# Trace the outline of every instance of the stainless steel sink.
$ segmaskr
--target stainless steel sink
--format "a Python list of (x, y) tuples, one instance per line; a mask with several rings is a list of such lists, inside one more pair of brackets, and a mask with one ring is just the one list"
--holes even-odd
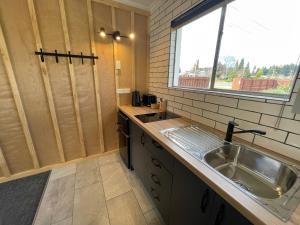
[(300, 203), (300, 167), (292, 164), (280, 158), (276, 158), (258, 150), (242, 145), (236, 145), (229, 143), (223, 142), (217, 137), (194, 126), (189, 126), (180, 128), (172, 128), (160, 132), (178, 145), (184, 150), (212, 169), (226, 180), (274, 214), (284, 221), (288, 220), (290, 216)]
[(295, 171), (285, 164), (261, 153), (256, 152), (244, 146), (225, 144), (224, 146), (208, 153), (204, 157), (204, 161), (219, 172), (245, 190), (258, 197), (269, 199), (274, 199), (279, 198), (289, 191), (293, 186), (297, 179), (297, 175)]

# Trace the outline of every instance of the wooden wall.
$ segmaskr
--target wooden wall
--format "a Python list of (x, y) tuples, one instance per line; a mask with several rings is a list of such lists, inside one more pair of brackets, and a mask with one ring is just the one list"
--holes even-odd
[[(96, 154), (118, 148), (116, 128), (116, 120), (117, 104), (130, 104), (131, 95), (116, 95), (116, 88), (131, 88), (146, 92), (147, 56), (147, 13), (109, 0), (0, 0), (0, 48), (1, 52), (0, 63), (0, 176), (7, 176), (21, 172)], [(82, 65), (79, 59), (70, 64), (66, 59), (60, 58), (59, 63), (55, 63), (55, 58), (46, 57), (45, 64), (33, 52), (40, 48), (50, 51), (70, 52), (88, 54), (95, 53), (99, 58), (94, 66), (86, 59)], [(101, 26), (107, 31), (120, 30), (122, 34), (127, 35), (133, 30), (136, 34), (136, 40), (123, 39), (120, 43), (113, 42), (109, 36), (105, 39), (100, 38), (97, 32)], [(116, 60), (120, 60), (122, 68), (117, 76), (114, 65)]]

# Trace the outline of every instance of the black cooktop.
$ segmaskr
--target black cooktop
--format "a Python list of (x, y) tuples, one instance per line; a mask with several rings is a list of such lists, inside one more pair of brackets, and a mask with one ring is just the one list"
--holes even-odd
[(175, 118), (179, 118), (181, 116), (178, 116), (178, 115), (168, 111), (164, 112), (153, 113), (138, 115), (134, 116), (136, 117), (141, 121), (144, 123), (154, 122), (157, 121), (171, 119)]

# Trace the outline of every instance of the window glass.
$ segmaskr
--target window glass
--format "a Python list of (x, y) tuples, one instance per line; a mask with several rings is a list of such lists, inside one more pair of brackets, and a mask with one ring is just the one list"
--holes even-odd
[(241, 0), (237, 0), (227, 5), (227, 8), (221, 45), (214, 88), (223, 89), (279, 94), (289, 94), (297, 68), (297, 62), (299, 58), (300, 48), (300, 13), (299, 15), (300, 4), (300, 0), (288, 0), (283, 2), (278, 0), (253, 0), (249, 1)]
[[(260, 97), (282, 99), (289, 99), (299, 67), (300, 59), (300, 0), (250, 0), (235, 0), (226, 5), (221, 5), (216, 9), (211, 11), (180, 28), (174, 29), (171, 36), (170, 49), (169, 86), (196, 89), (203, 89), (231, 94), (238, 94), (255, 95)], [(221, 19), (222, 10), (224, 15)]]
[(220, 8), (192, 22), (177, 30), (175, 65), (175, 69), (174, 86), (196, 88), (209, 88), (213, 66), (219, 26), (221, 13), (221, 9)]

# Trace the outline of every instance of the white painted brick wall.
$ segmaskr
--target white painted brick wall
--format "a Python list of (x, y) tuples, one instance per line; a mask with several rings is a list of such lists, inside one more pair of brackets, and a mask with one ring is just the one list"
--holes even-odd
[[(236, 136), (284, 155), (300, 160), (300, 114), (296, 115), (292, 112), (292, 106), (295, 100), (296, 93), (300, 88), (300, 76), (299, 76), (294, 89), (291, 101), (284, 106), (282, 101), (277, 101), (258, 99), (243, 97), (232, 97), (202, 93), (177, 89), (173, 89), (168, 88), (168, 77), (170, 42), (170, 23), (172, 19), (184, 12), (194, 5), (202, 1), (200, 0), (157, 0), (151, 10), (151, 14), (149, 22), (150, 40), (150, 62), (148, 86), (151, 93), (168, 100), (168, 110), (172, 111), (178, 114), (222, 131), (226, 131), (228, 120), (234, 120), (240, 124), (239, 129), (261, 129), (266, 131), (267, 135), (263, 137), (258, 135), (248, 134), (240, 134)], [(283, 112), (282, 117), (278, 122), (278, 116), (283, 106)]]

